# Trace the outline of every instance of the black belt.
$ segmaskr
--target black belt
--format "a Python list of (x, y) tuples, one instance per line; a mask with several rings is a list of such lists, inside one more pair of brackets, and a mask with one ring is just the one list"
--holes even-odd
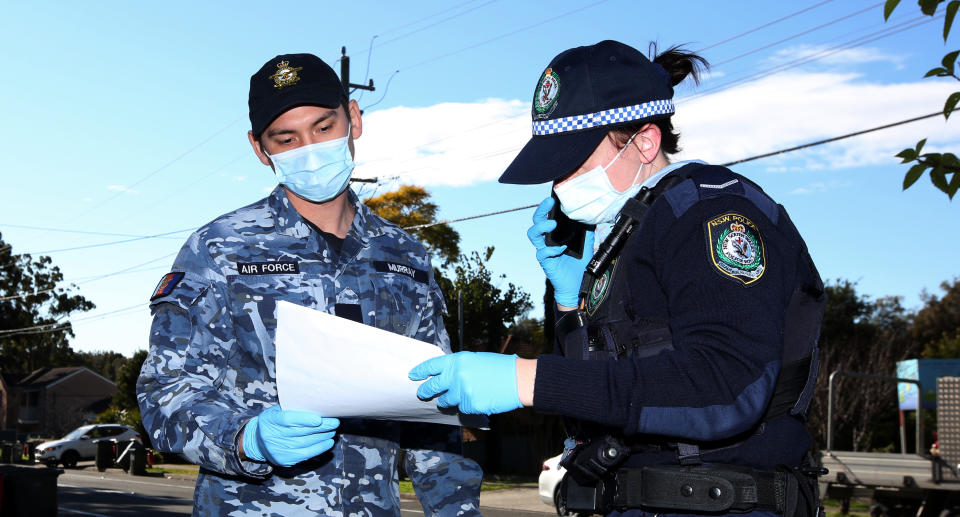
[(816, 488), (816, 477), (823, 474), (823, 469), (811, 465), (800, 467), (782, 467), (772, 471), (759, 471), (751, 468), (732, 465), (665, 465), (616, 469), (612, 475), (599, 480), (596, 484), (582, 485), (568, 474), (564, 479), (563, 491), (567, 511), (600, 511), (605, 514), (614, 509), (637, 508), (648, 510), (674, 510), (704, 512), (745, 512), (758, 510), (787, 515), (818, 515), (797, 509), (808, 506), (812, 512), (819, 503)]
[(617, 489), (612, 502), (617, 507), (716, 512), (761, 510), (783, 513), (785, 508), (785, 494), (787, 490), (787, 473), (774, 471), (736, 470), (729, 467), (719, 468), (708, 466), (649, 466), (640, 468), (625, 468), (617, 471), (615, 477)]

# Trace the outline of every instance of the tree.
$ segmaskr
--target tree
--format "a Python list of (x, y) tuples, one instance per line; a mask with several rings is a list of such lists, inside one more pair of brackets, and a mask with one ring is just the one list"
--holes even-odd
[[(899, 298), (885, 297), (873, 302), (857, 293), (855, 285), (848, 280), (838, 280), (826, 286), (828, 299), (820, 337), (820, 369), (810, 416), (810, 427), (818, 444), (826, 447), (829, 377), (832, 372), (842, 370), (889, 376), (895, 375), (897, 361), (918, 356), (919, 350), (910, 333), (911, 317), (901, 306)], [(842, 376), (837, 378), (835, 397), (834, 446), (840, 449), (871, 450), (895, 443), (898, 417), (895, 384)]]
[(924, 307), (917, 313), (913, 327), (913, 337), (924, 349), (923, 358), (955, 358), (960, 357), (960, 278), (955, 278), (952, 283), (942, 282), (940, 287), (944, 292), (942, 298), (924, 292), (921, 296), (924, 302)]
[(135, 352), (131, 359), (127, 360), (120, 371), (116, 381), (117, 389), (113, 399), (113, 405), (122, 410), (139, 410), (136, 394), (136, 385), (143, 363), (146, 359), (148, 354), (146, 350), (140, 350)]
[[(436, 224), (437, 205), (429, 201), (431, 195), (423, 188), (418, 186), (404, 185), (397, 190), (385, 193), (379, 196), (367, 199), (363, 202), (377, 215), (409, 231), (428, 248), (432, 255), (442, 259), (444, 268), (457, 260), (460, 254), (459, 246), (460, 238), (458, 233), (447, 224)], [(409, 228), (421, 225), (431, 225), (418, 228)]]
[[(532, 305), (529, 300), (529, 294), (525, 293), (512, 283), (508, 282), (504, 290), (496, 284), (502, 284), (506, 277), (502, 274), (498, 276), (495, 284), (494, 276), (486, 266), (495, 249), (491, 246), (485, 250), (483, 257), (476, 251), (466, 256), (461, 256), (454, 269), (453, 280), (448, 279), (437, 271), (437, 279), (449, 307), (448, 313), (444, 319), (445, 325), (451, 335), (451, 344), (454, 350), (481, 351), (499, 352), (509, 334), (508, 325), (531, 309)], [(456, 304), (459, 299), (463, 299), (464, 343), (460, 343), (457, 331), (459, 324), (458, 308)]]
[(77, 287), (72, 284), (64, 287), (62, 273), (58, 267), (53, 265), (50, 257), (44, 256), (35, 259), (29, 254), (13, 254), (11, 245), (5, 244), (0, 234), (0, 362), (5, 370), (31, 371), (39, 367), (67, 365), (73, 361), (74, 355), (68, 341), (74, 334), (67, 318), (73, 313), (92, 310), (95, 305), (80, 295), (71, 293)]
[(110, 407), (97, 417), (97, 423), (116, 423), (128, 425), (135, 428), (141, 436), (144, 444), (149, 447), (151, 446), (150, 438), (143, 425), (136, 395), (136, 385), (140, 370), (148, 354), (147, 350), (138, 350), (130, 359), (126, 359), (119, 371), (116, 379), (117, 389)]
[(95, 352), (79, 352), (75, 354), (74, 364), (84, 366), (100, 374), (114, 382), (118, 379), (120, 371), (129, 359), (117, 352), (109, 351), (99, 351)]
[[(905, 149), (896, 155), (904, 164), (916, 162), (906, 173), (903, 183), (904, 191), (912, 185), (930, 168), (930, 179), (934, 186), (948, 195), (951, 200), (960, 187), (960, 160), (952, 153), (921, 153), (926, 142), (924, 138), (918, 142), (915, 147)], [(941, 60), (941, 66), (929, 70), (924, 77), (952, 77), (960, 82), (960, 76), (955, 69), (960, 50), (947, 53)], [(944, 44), (946, 43), (951, 27), (960, 5), (960, 0), (951, 0), (946, 5), (943, 29)], [(918, 5), (924, 15), (933, 17), (941, 3), (947, 0), (918, 0)], [(949, 95), (943, 107), (943, 115), (947, 120), (960, 101), (960, 90)], [(886, 22), (901, 0), (887, 0), (884, 7), (884, 17)]]
[[(489, 246), (482, 257), (477, 251), (462, 256), (459, 251), (459, 233), (447, 224), (436, 224), (438, 207), (430, 201), (430, 193), (422, 187), (405, 185), (396, 190), (366, 200), (365, 204), (377, 215), (404, 228), (420, 225), (426, 226), (409, 230), (417, 238), (436, 256), (443, 259), (443, 269), (435, 268), (434, 274), (447, 302), (448, 314), (443, 318), (454, 350), (481, 350), (498, 351), (509, 333), (508, 326), (532, 307), (528, 295), (509, 282), (504, 290), (494, 284), (494, 275), (486, 266), (495, 248)], [(466, 347), (461, 347), (458, 334), (459, 323), (458, 304), (462, 296), (464, 306), (463, 315)], [(506, 275), (499, 275), (496, 283), (502, 283)]]

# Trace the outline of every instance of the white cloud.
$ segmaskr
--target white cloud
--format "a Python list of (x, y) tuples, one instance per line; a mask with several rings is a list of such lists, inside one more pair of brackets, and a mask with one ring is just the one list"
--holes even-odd
[(363, 119), (363, 134), (356, 142), (356, 178), (400, 176), (399, 181), (407, 183), (459, 186), (496, 179), (531, 136), (528, 102), (488, 99), (473, 103), (444, 103), (422, 108), (397, 107), (368, 113)]
[[(863, 82), (858, 74), (796, 73), (777, 75), (685, 102), (680, 98), (673, 125), (681, 132), (681, 145), (685, 150), (677, 159), (700, 158), (713, 163), (722, 163), (896, 122), (937, 111), (955, 86), (947, 81), (921, 80), (912, 83), (882, 84)], [(941, 116), (847, 139), (841, 141), (766, 159), (769, 170), (797, 165), (795, 159), (802, 158), (804, 169), (841, 168), (890, 163), (893, 154), (927, 136), (937, 145), (960, 145), (960, 133), (946, 126)]]
[[(712, 163), (723, 163), (907, 119), (937, 111), (956, 86), (953, 81), (922, 79), (910, 83), (882, 84), (868, 82), (858, 73), (796, 72), (779, 74), (687, 101), (679, 97), (674, 123), (681, 136), (682, 151), (677, 159), (700, 158)], [(398, 107), (370, 112), (364, 118), (363, 136), (356, 141), (357, 178), (401, 176), (399, 181), (424, 185), (463, 186), (496, 179), (530, 137), (529, 107), (526, 101), (490, 99), (469, 103), (445, 103), (420, 108)], [(960, 135), (953, 120), (948, 127), (941, 116), (763, 160), (768, 172), (778, 173), (891, 164), (892, 155), (927, 135), (929, 150), (960, 147)]]
[(141, 193), (138, 190), (132, 189), (122, 185), (107, 185), (106, 189), (111, 191), (128, 193), (133, 194), (137, 194)]
[(811, 64), (828, 65), (860, 65), (873, 62), (885, 62), (893, 64), (900, 69), (907, 56), (886, 53), (877, 48), (865, 47), (851, 48), (830, 53), (829, 46), (825, 45), (796, 45), (778, 51), (770, 58), (764, 61), (768, 64), (775, 65), (813, 57), (825, 53), (829, 53), (813, 62)]

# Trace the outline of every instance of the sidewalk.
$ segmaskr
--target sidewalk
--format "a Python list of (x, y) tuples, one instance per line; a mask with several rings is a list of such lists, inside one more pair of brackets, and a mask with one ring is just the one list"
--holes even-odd
[[(556, 514), (553, 506), (543, 503), (539, 498), (537, 483), (523, 483), (514, 488), (482, 491), (480, 501), (481, 510), (486, 509), (499, 509), (511, 511), (541, 513), (547, 515)], [(154, 467), (181, 470), (190, 470), (193, 474), (181, 473), (163, 474), (167, 479), (190, 480), (196, 480), (197, 465), (183, 464), (158, 464)], [(80, 462), (81, 470), (96, 471), (92, 462)], [(113, 468), (106, 471), (105, 475), (129, 475), (118, 469)], [(400, 498), (412, 500), (416, 500), (415, 494), (402, 493)]]
[(517, 488), (481, 491), (480, 504), (481, 511), (488, 508), (494, 508), (508, 510), (542, 513), (547, 515), (556, 514), (554, 507), (541, 502), (536, 484), (526, 484)]

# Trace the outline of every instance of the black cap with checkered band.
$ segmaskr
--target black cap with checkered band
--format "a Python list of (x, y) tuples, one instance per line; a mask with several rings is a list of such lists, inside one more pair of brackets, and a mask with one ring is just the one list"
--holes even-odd
[(533, 136), (498, 180), (502, 183), (519, 184), (535, 184), (553, 181), (568, 174), (586, 160), (610, 130), (618, 126), (669, 117), (674, 111), (672, 85), (667, 71), (632, 47), (616, 41), (606, 40), (593, 45), (569, 49), (556, 56), (541, 75), (536, 87), (531, 111)]

